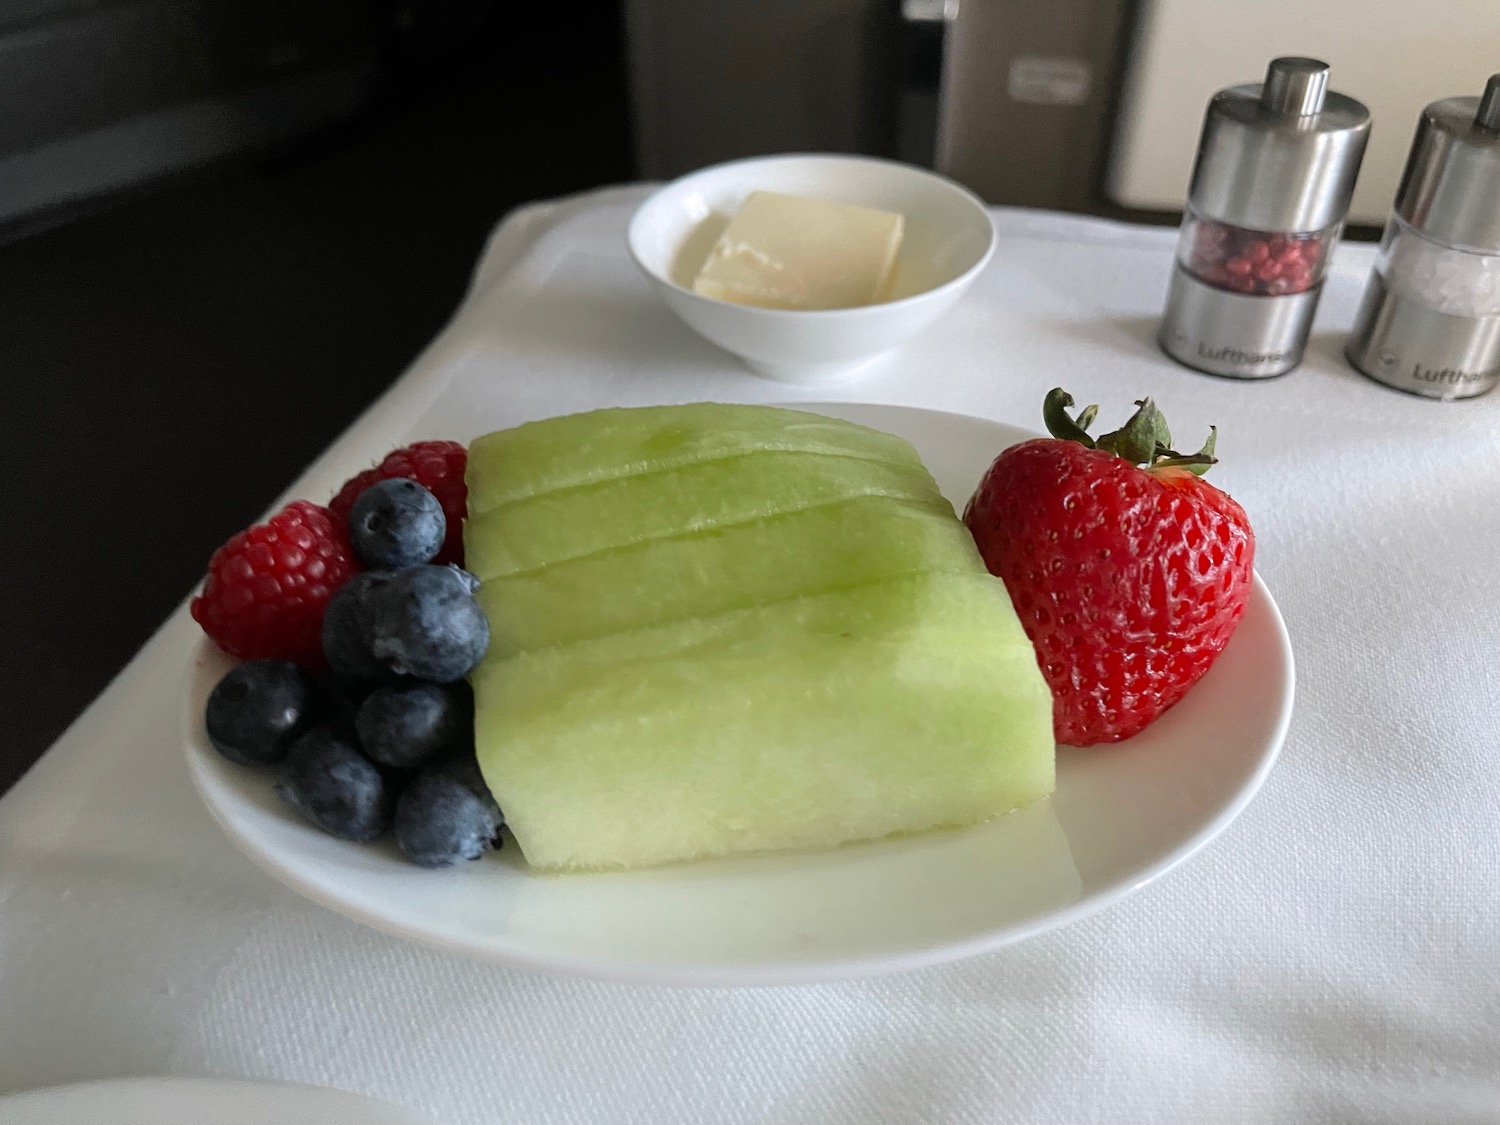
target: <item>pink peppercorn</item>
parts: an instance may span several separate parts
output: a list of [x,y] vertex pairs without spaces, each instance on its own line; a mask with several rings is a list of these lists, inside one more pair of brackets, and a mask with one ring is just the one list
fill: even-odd
[[1292,233],[1259,231],[1198,218],[1195,222],[1194,234],[1188,245],[1188,257],[1184,263],[1189,273],[1206,283],[1229,291],[1249,295],[1274,296],[1306,292],[1321,280],[1327,247],[1335,232]]

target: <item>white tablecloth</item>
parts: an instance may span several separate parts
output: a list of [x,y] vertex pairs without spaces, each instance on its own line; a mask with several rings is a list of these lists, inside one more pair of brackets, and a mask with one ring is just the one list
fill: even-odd
[[1218,481],[1246,506],[1259,533],[1258,565],[1287,618],[1299,661],[1299,700],[1286,750],[1260,797],[1205,853],[1104,913],[1002,952],[922,972],[836,985],[738,991],[650,989],[558,979],[486,966],[381,936],[298,898],[238,856],[198,802],[186,776],[177,724],[184,661],[196,628],[181,610],[0,806],[0,1092],[81,1079],[164,1073],[289,1080],[340,1087],[406,1104],[449,1124],[1118,1123],[1500,1122],[1500,720],[1496,720],[1500,576],[1500,396],[1449,406],[1401,396],[1362,379],[1338,357],[1372,258],[1369,246],[1339,250],[1304,367],[1280,380],[1249,384],[1197,376],[1164,360],[1151,340],[1170,266],[1174,232],[1022,211],[997,211],[1000,251],[969,297],[946,320],[859,384],[802,392],[753,378],[659,307],[623,252],[623,227],[642,190],[632,187],[522,210],[498,228],[457,319],[405,376],[288,493],[326,499],[351,459],[365,462],[414,437],[458,437],[593,405],[698,400],[860,399],[936,407],[1037,427],[1042,393],[1058,384],[1117,419],[1141,394],[1153,393],[1185,442],[1220,425]]

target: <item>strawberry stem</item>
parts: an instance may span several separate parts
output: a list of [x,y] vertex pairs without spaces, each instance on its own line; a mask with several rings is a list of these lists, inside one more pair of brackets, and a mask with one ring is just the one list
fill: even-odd
[[1216,427],[1211,427],[1209,436],[1200,452],[1184,455],[1173,449],[1171,436],[1164,416],[1149,397],[1136,401],[1137,410],[1121,428],[1095,439],[1086,432],[1099,412],[1096,405],[1087,406],[1074,418],[1067,413],[1074,404],[1072,397],[1061,388],[1054,388],[1045,396],[1042,413],[1048,431],[1055,437],[1113,453],[1135,464],[1149,469],[1180,467],[1202,476],[1215,462]]
[[1096,447],[1115,453],[1136,465],[1147,465],[1153,463],[1159,449],[1170,450],[1171,436],[1164,417],[1150,397],[1136,401],[1138,409],[1120,429],[1097,438]]
[[1070,394],[1060,388],[1054,388],[1045,397],[1043,407],[1043,418],[1049,433],[1058,439],[1075,441],[1089,448],[1095,448],[1095,442],[1087,433],[1087,428],[1097,415],[1098,408],[1095,404],[1085,408],[1079,415],[1076,421],[1066,411],[1075,404]]
[[1152,468],[1171,467],[1182,467],[1202,477],[1217,460],[1213,455],[1216,442],[1216,426],[1211,426],[1209,435],[1203,447],[1198,453],[1186,455],[1175,453],[1169,449],[1164,451],[1153,463]]

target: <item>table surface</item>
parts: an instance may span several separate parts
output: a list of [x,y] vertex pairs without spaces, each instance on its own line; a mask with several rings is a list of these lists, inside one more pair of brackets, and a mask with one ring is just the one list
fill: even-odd
[[1299,662],[1299,701],[1282,759],[1252,806],[1203,854],[1104,913],[998,953],[920,972],[834,985],[747,990],[662,989],[553,978],[474,963],[377,934],[300,899],[242,859],[215,826],[189,786],[176,722],[194,626],[181,609],[0,805],[0,1090],[149,1073],[282,1080],[345,1088],[411,1107],[441,1122],[827,1122],[1500,1122],[1500,728],[1493,711],[1500,590],[1492,575],[1500,544],[1500,397],[1443,405],[1395,394],[1358,377],[1338,356],[1373,256],[1371,247],[1344,246],[1336,256],[1304,366],[1283,379],[1249,384],[1202,377],[1163,360],[1152,339],[1171,261],[1175,232],[1023,211],[998,211],[999,252],[973,291],[949,317],[853,386],[802,390],[758,380],[680,325],[654,298],[623,252],[624,223],[645,189],[628,187],[524,209],[498,227],[456,318],[415,364],[286,494],[322,499],[354,468],[415,437],[466,438],[528,419],[606,404],[846,399],[928,406],[1036,427],[1042,393],[1059,384],[1113,418],[1150,392],[1185,436],[1220,425],[1218,481],[1253,515],[1260,569],[1285,615]]

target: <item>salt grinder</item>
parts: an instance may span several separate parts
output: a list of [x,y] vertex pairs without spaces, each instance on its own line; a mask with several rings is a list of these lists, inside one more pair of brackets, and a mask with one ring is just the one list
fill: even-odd
[[1370,282],[1345,353],[1352,364],[1366,375],[1389,386],[1423,396],[1447,400],[1473,397],[1492,389],[1500,379],[1500,73],[1489,78],[1483,97],[1455,97],[1429,104],[1423,112]]
[[1361,102],[1327,89],[1328,65],[1315,59],[1284,57],[1270,62],[1264,83],[1231,87],[1215,94],[1208,106],[1189,192],[1159,343],[1169,356],[1191,368],[1217,375],[1256,380],[1283,374],[1300,363],[1331,251],[1340,234],[1369,134],[1370,114]]

